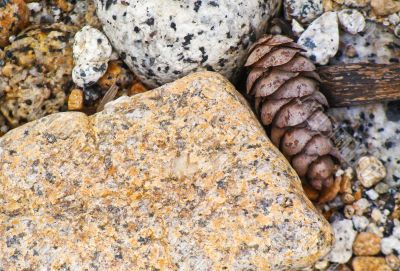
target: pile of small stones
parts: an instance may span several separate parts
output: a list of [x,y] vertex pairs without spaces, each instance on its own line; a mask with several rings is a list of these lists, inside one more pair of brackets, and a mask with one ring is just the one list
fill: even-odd
[[[128,67],[123,63],[112,49],[106,37],[98,29],[102,28],[95,12],[95,5],[91,0],[85,1],[33,1],[9,0],[0,3],[0,27],[1,31],[0,52],[0,136],[10,129],[50,114],[61,111],[80,111],[90,114],[95,112],[102,99],[112,85],[118,86],[118,92],[112,98],[124,95],[133,95],[147,90],[135,77]],[[99,44],[86,44],[85,36],[87,32],[98,35],[99,39],[92,39]],[[90,55],[89,52],[103,52],[107,55]],[[82,79],[86,72],[88,77]]]

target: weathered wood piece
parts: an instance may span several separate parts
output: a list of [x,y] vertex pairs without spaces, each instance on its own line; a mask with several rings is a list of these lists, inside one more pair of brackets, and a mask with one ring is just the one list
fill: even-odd
[[337,107],[371,103],[385,101],[400,100],[400,64],[380,64],[359,63],[355,64],[344,64],[320,67],[318,71],[322,79],[321,90],[327,97],[331,107]]

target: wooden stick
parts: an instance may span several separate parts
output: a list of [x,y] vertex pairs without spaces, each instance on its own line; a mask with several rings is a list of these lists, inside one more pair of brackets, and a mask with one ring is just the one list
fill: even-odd
[[327,97],[329,102],[332,107],[350,106],[355,105],[386,101],[400,100],[400,64],[374,64],[359,63],[355,64],[343,64],[319,67],[318,71],[322,79],[321,90]]

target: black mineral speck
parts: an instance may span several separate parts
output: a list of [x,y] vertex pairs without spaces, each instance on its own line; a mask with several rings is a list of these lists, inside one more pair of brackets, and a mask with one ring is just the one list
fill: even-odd
[[154,25],[154,21],[155,21],[153,17],[150,18],[145,21],[145,22],[147,25],[152,26]]
[[195,2],[194,5],[194,9],[197,13],[200,8],[202,3],[202,2],[203,1],[199,0]]

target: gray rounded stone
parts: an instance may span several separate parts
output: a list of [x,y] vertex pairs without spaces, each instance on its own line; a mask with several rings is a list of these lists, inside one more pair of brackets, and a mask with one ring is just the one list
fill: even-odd
[[147,86],[154,87],[167,83],[197,70],[207,70],[216,71],[234,80],[245,59],[249,46],[265,31],[269,19],[276,11],[280,5],[281,0],[250,0],[246,1],[230,0],[200,0],[196,1],[182,0],[136,0],[128,1],[118,0],[114,1],[96,0],[98,15],[103,25],[103,29],[117,51],[131,69]]

